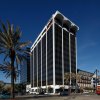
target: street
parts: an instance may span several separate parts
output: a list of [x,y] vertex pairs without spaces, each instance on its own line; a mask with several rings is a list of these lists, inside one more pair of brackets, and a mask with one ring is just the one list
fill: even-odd
[[21,99],[23,98],[19,99],[19,98],[15,100],[100,100],[100,95],[92,95],[86,94],[82,95],[78,94],[79,95],[66,96],[39,96],[29,97],[28,99],[28,97]]
[[59,96],[55,95],[57,96],[51,95],[34,95],[36,96],[30,95],[26,95],[18,97],[17,97],[14,99],[0,99],[1,100],[100,100],[100,95],[92,94],[79,94],[75,95],[77,94],[73,94],[70,96]]

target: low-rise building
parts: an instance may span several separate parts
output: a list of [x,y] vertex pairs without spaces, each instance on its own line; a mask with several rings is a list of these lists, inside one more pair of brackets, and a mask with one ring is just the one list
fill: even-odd
[[100,77],[98,74],[97,77],[95,73],[93,73],[86,71],[78,69],[77,72],[80,77],[81,78],[77,80],[79,81],[76,82],[78,82],[78,86],[82,89],[91,89],[95,90],[96,89],[96,85],[99,85],[100,83]]
[[93,86],[91,83],[92,76],[95,74],[87,71],[86,71],[78,69],[77,72],[80,76],[80,79],[78,81],[78,86],[81,88],[86,88],[87,87],[92,88]]

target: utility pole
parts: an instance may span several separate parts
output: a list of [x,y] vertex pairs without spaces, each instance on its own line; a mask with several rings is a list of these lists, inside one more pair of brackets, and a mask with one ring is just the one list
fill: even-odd
[[97,76],[98,70],[96,68],[96,91],[97,89]]

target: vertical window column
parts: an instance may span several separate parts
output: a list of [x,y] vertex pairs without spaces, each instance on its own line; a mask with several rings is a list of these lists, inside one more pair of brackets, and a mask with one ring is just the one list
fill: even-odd
[[55,70],[56,68],[55,73],[55,84],[58,85],[62,85],[63,84],[62,81],[62,28],[57,24],[55,24],[55,59],[56,57],[55,62]]
[[36,46],[34,49],[34,87],[37,87],[37,50],[36,52],[37,48]]
[[75,40],[75,35],[71,34],[70,33],[71,42],[70,40],[71,44],[71,72],[76,73],[76,53]]
[[46,31],[46,89],[48,84],[47,81],[47,29]]
[[47,81],[48,85],[53,85],[53,37],[52,26],[48,29],[47,34]]
[[[69,57],[69,32],[65,29],[63,29],[63,63],[64,69],[64,73],[66,73],[70,72],[70,67],[69,60],[70,62]],[[68,85],[66,84],[68,83],[64,82],[65,85]]]
[[31,84],[31,87],[33,87],[33,82],[32,75],[33,77],[32,73],[33,65],[33,61],[32,63],[33,59],[32,60],[33,56],[33,51],[31,51],[30,62],[30,67],[31,65],[30,70],[30,74],[31,82],[30,80]]
[[41,40],[41,88],[42,86],[42,38]]
[[38,44],[36,48],[37,50],[36,50],[37,62],[37,87],[38,89]]
[[64,87],[64,46],[63,43],[64,45],[63,40],[63,33],[64,35],[63,31],[63,27],[62,30],[62,82]]
[[[55,87],[55,26],[54,15],[53,18],[53,86]],[[55,88],[54,88],[53,92],[55,93]]]
[[46,86],[46,34],[45,34],[42,39],[42,86]]
[[42,86],[41,85],[41,40],[38,44],[38,87]]
[[[77,74],[77,38],[75,36],[75,43],[76,55],[76,76]],[[76,78],[76,85],[78,83]]]
[[69,32],[69,59],[70,71],[70,86],[71,84],[71,35],[70,37],[71,34]]
[[33,88],[34,86],[34,49],[33,51],[33,55],[32,53],[33,59],[32,63],[33,61],[33,64],[32,74],[33,78]]

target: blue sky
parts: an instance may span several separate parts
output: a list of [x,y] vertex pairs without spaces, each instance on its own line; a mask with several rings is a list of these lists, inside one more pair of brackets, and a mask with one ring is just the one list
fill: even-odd
[[[48,20],[55,11],[58,10],[62,13],[72,21],[79,26],[80,30],[77,33],[77,48],[78,54],[77,52],[78,58],[78,68],[88,71],[95,72],[93,71],[97,68],[100,70],[100,28],[100,0],[0,0],[0,18],[3,22],[7,22],[5,21],[8,20],[16,26],[20,26],[21,29],[23,33],[22,36],[22,41],[25,41],[30,40],[33,42],[39,34]],[[0,80],[4,80],[4,81],[8,82],[11,80],[7,79],[4,79],[4,76],[1,72],[0,74]],[[0,56],[0,60],[2,63],[2,59]]]

